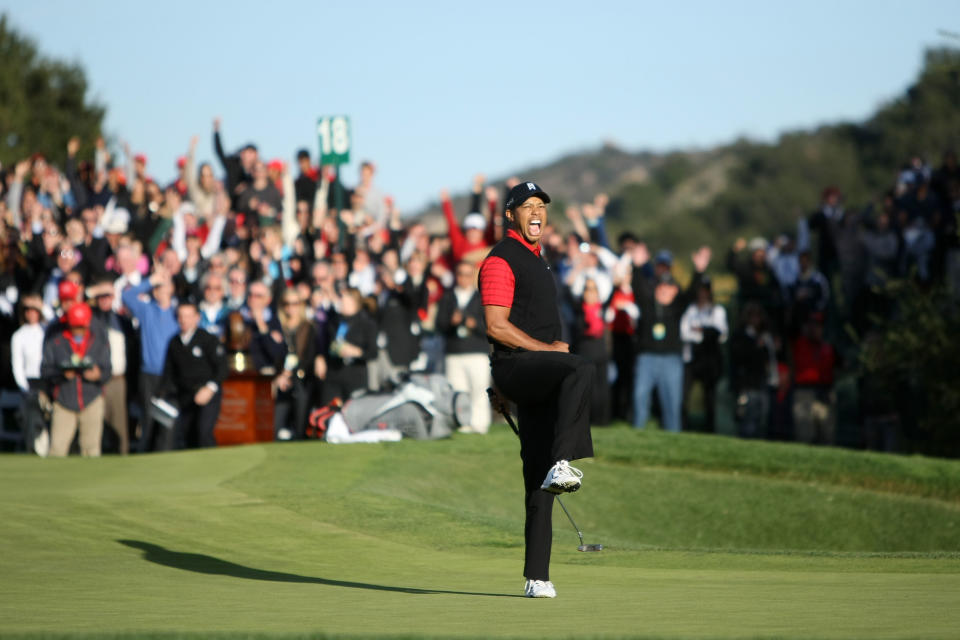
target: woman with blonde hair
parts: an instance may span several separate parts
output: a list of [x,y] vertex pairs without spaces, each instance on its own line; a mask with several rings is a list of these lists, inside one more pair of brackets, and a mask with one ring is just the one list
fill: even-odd
[[276,392],[274,415],[275,435],[277,440],[303,439],[305,431],[315,377],[322,372],[323,357],[317,355],[317,336],[313,323],[307,319],[305,302],[294,288],[288,288],[281,294],[278,314],[284,346],[283,355],[276,367],[279,373],[273,381]]

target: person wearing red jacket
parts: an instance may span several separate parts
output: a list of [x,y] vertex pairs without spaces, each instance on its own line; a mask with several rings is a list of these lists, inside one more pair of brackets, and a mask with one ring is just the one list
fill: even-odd
[[474,179],[470,211],[464,219],[462,225],[457,221],[452,202],[446,189],[441,192],[442,209],[448,226],[451,248],[452,264],[459,264],[460,262],[479,263],[496,241],[494,220],[496,215],[496,201],[488,198],[489,220],[480,212],[481,195],[483,191],[484,175],[477,175]]
[[837,363],[836,349],[823,339],[824,330],[822,314],[814,313],[809,316],[802,329],[801,334],[793,341],[793,374],[794,380],[793,403],[794,435],[796,441],[808,443],[833,444],[835,440],[835,425],[836,419],[834,386],[834,370]]

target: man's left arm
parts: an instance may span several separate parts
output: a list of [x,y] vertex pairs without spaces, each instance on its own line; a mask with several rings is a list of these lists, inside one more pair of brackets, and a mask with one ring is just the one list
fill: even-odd
[[207,348],[208,356],[210,360],[213,376],[211,380],[206,383],[215,393],[220,388],[228,373],[228,367],[225,348],[216,336],[210,335]]

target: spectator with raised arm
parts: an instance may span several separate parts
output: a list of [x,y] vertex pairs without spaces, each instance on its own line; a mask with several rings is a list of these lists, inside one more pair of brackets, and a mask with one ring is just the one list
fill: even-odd
[[179,331],[173,297],[174,285],[166,269],[157,264],[153,274],[138,285],[132,286],[124,290],[121,297],[124,305],[139,322],[141,339],[141,364],[139,392],[141,415],[140,435],[137,445],[137,452],[143,453],[153,450],[169,450],[173,444],[171,434],[166,429],[155,442],[154,423],[151,408],[151,399],[156,396],[163,372],[167,349],[171,339]]
[[489,240],[493,237],[493,230],[488,226],[486,217],[480,211],[480,198],[483,193],[484,176],[478,175],[474,177],[471,199],[471,209],[461,224],[457,220],[452,201],[447,190],[441,191],[441,203],[450,239],[450,254],[454,264],[467,260],[476,264],[485,256],[491,245]]
[[680,334],[680,320],[698,288],[703,274],[711,260],[711,249],[703,246],[693,254],[694,276],[689,288],[682,292],[669,271],[662,273],[656,282],[650,282],[644,275],[643,268],[650,258],[646,245],[641,243],[635,246],[632,252],[633,271],[632,286],[640,314],[636,337],[638,355],[636,359],[633,424],[636,429],[645,428],[649,413],[650,395],[655,387],[658,391],[663,419],[663,428],[674,433],[681,430],[681,413],[683,398],[683,373],[682,342]]
[[211,220],[215,213],[215,204],[214,200],[217,192],[217,182],[210,164],[206,162],[197,167],[195,159],[196,149],[199,140],[199,136],[193,136],[190,141],[190,145],[186,157],[184,172],[187,188],[187,195],[195,207],[197,215],[201,220]]
[[228,156],[224,152],[220,135],[221,121],[219,117],[213,121],[214,134],[213,138],[214,150],[226,173],[226,188],[232,204],[232,208],[236,210],[240,195],[252,181],[254,167],[258,161],[257,147],[252,143],[248,143],[237,152]]
[[729,334],[726,311],[723,306],[715,303],[713,297],[712,282],[704,276],[696,293],[696,298],[687,309],[681,319],[680,333],[684,343],[683,354],[685,366],[684,375],[684,430],[689,429],[689,396],[694,383],[699,382],[702,388],[705,413],[704,432],[713,433],[716,429],[716,388],[723,372],[723,357],[720,345],[726,342]]

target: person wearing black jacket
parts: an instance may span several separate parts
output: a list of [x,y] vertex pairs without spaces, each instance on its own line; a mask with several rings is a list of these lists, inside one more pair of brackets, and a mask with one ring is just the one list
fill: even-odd
[[647,246],[641,243],[632,250],[633,271],[632,286],[640,314],[636,335],[638,351],[635,370],[634,403],[634,428],[644,429],[649,413],[651,392],[655,386],[659,394],[664,430],[680,432],[683,395],[683,346],[680,334],[680,321],[699,286],[702,276],[710,261],[712,251],[707,247],[701,247],[692,256],[695,271],[691,285],[682,293],[669,271],[664,272],[655,283],[651,283],[644,274],[643,266],[650,260]]
[[388,269],[382,267],[378,269],[380,287],[377,322],[379,327],[377,341],[380,348],[376,363],[376,374],[371,376],[370,389],[378,390],[392,382],[396,383],[419,355],[421,348],[421,335],[420,312],[428,306],[428,292],[425,275],[426,260],[422,254],[416,253],[407,261],[407,270],[399,272],[400,278]]
[[172,389],[177,401],[179,412],[174,431],[174,449],[184,449],[189,445],[193,447],[215,447],[214,428],[219,414],[222,397],[221,386],[227,375],[227,363],[224,348],[218,338],[199,328],[200,316],[195,303],[181,302],[177,310],[177,319],[181,331],[169,341],[160,389]]
[[766,327],[766,315],[759,303],[749,302],[742,311],[742,324],[732,335],[730,347],[731,371],[731,388],[737,399],[736,415],[739,436],[747,438],[766,437],[770,409],[770,384],[772,376],[776,373],[776,358],[773,338]]
[[335,399],[346,400],[355,392],[367,389],[368,385],[367,363],[377,356],[377,330],[374,322],[362,307],[362,298],[358,290],[347,287],[340,296],[339,321],[333,329],[327,358],[319,368],[324,377],[321,400],[321,404],[327,404]]
[[258,155],[257,148],[254,144],[250,143],[241,148],[239,152],[227,156],[223,149],[220,136],[220,119],[216,118],[213,125],[214,129],[214,149],[226,173],[226,183],[227,191],[231,199],[231,206],[235,211],[241,193],[252,181],[253,168],[257,161]]
[[488,432],[491,419],[490,403],[485,392],[491,383],[488,354],[489,346],[485,337],[486,330],[481,300],[476,284],[476,269],[470,262],[462,262],[457,265],[455,286],[444,293],[439,302],[435,321],[436,329],[444,337],[445,369],[446,377],[455,391],[468,393],[471,405],[471,418],[469,423],[460,427],[459,432],[484,434]]
[[306,202],[312,211],[319,180],[319,172],[311,166],[309,151],[306,149],[300,149],[297,154],[297,160],[300,172],[294,183],[295,193],[297,202]]
[[261,280],[255,280],[248,285],[247,304],[243,311],[247,327],[251,336],[249,350],[254,369],[258,371],[267,370],[272,375],[281,367],[285,352],[285,345],[280,321],[271,306],[272,296],[270,287]]

